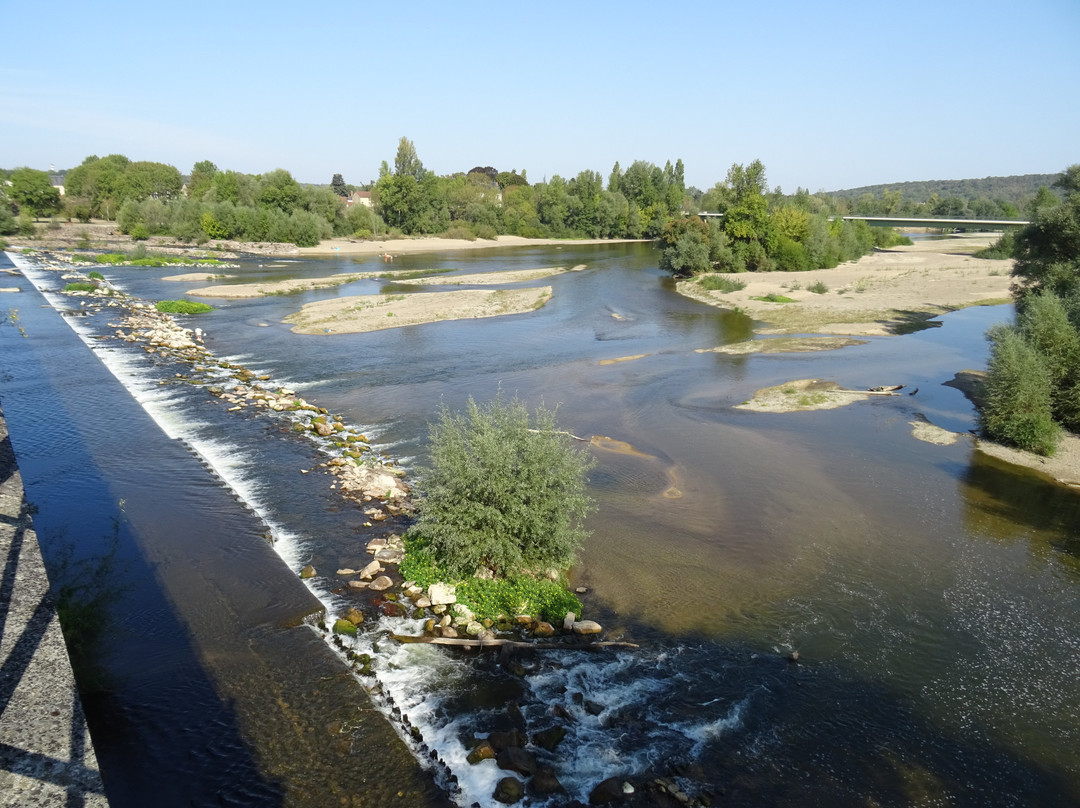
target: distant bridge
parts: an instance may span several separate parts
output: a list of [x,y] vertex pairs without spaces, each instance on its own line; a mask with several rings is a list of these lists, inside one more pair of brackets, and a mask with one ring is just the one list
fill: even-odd
[[867,222],[870,226],[896,228],[930,228],[937,229],[946,228],[950,229],[1001,230],[1018,229],[1027,225],[1029,221],[951,218],[880,217],[862,216],[842,216],[842,220],[849,221],[859,220]]
[[[1000,231],[1023,228],[1029,221],[1013,220],[1002,220],[958,218],[877,217],[869,216],[842,216],[845,221],[865,221],[868,225],[876,227],[905,228],[956,229]],[[712,218],[723,218],[723,213],[702,212],[694,214],[705,220]]]

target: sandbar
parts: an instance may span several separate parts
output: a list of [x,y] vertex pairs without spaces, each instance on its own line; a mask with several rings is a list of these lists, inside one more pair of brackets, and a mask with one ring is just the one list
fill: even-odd
[[349,274],[318,278],[306,278],[244,284],[226,284],[218,286],[205,287],[189,290],[186,294],[190,296],[226,299],[240,299],[276,295],[283,295],[324,288],[329,288],[358,280],[362,274]]
[[562,267],[554,267],[461,275],[433,275],[425,277],[406,278],[394,281],[397,283],[415,285],[498,285],[520,283],[543,279],[571,271],[580,271],[585,265],[579,265],[572,270]]
[[750,400],[735,406],[736,409],[750,410],[760,412],[787,413],[791,412],[832,409],[845,406],[859,400],[868,399],[878,394],[871,391],[852,390],[841,388],[834,382],[815,379],[801,379],[787,382],[783,384],[758,390]]
[[448,320],[485,318],[531,311],[545,305],[551,297],[552,287],[546,286],[515,290],[466,290],[395,295],[367,295],[328,299],[305,304],[300,311],[287,317],[284,322],[292,324],[292,332],[306,334],[334,334],[361,333]]
[[[971,253],[995,242],[1001,234],[988,233],[919,240],[913,245],[881,250],[834,268],[795,273],[785,272],[744,273],[726,276],[747,286],[734,292],[706,291],[694,280],[679,281],[677,291],[698,301],[722,308],[737,309],[766,324],[759,334],[826,334],[860,336],[877,336],[905,333],[934,317],[969,306],[1012,303],[1010,292],[1012,260],[977,259]],[[776,294],[795,299],[794,303],[776,303],[754,299]],[[821,293],[810,291],[811,287],[828,290]]]

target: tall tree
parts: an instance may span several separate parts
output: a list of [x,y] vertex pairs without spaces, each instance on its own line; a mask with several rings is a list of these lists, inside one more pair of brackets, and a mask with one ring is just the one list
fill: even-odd
[[1012,291],[1017,295],[1018,307],[1023,308],[1024,300],[1028,295],[1043,289],[1049,290],[1066,299],[1080,295],[1080,163],[1069,167],[1054,184],[1064,192],[1065,198],[1062,203],[1036,208],[1033,220],[1015,236],[1013,277],[1017,279]]
[[419,181],[423,178],[425,171],[423,164],[418,157],[416,149],[412,141],[403,136],[399,141],[394,167],[394,175],[399,176],[410,176]]
[[25,167],[16,169],[11,175],[9,193],[11,198],[19,207],[21,212],[25,212],[33,216],[46,216],[59,211],[61,205],[59,190],[51,185],[49,175],[45,172]]
[[341,174],[339,173],[335,173],[332,178],[331,189],[337,196],[344,197],[348,196],[348,190]]
[[212,186],[214,178],[218,171],[217,166],[208,159],[194,164],[189,179],[187,187],[187,195],[189,199],[200,200]]

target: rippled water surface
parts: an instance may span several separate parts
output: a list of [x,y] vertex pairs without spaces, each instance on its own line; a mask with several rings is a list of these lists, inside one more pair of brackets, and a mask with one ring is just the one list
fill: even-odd
[[[675,777],[687,791],[735,804],[1055,805],[1080,801],[1080,495],[977,454],[966,437],[949,447],[915,441],[910,422],[922,417],[955,432],[974,428],[972,408],[958,391],[941,385],[957,371],[985,364],[985,328],[1010,316],[1008,307],[970,309],[946,316],[940,327],[828,353],[734,357],[694,351],[753,337],[749,320],[677,296],[646,245],[401,256],[394,269],[448,268],[464,273],[585,264],[587,269],[535,283],[555,287],[552,303],[530,314],[345,335],[296,336],[280,320],[312,299],[404,289],[375,279],[287,296],[221,302],[199,321],[211,350],[301,391],[306,398],[365,428],[381,446],[410,465],[423,459],[427,424],[441,403],[459,408],[470,395],[485,401],[500,389],[558,406],[561,426],[594,441],[592,534],[571,577],[609,636],[639,643],[639,651],[527,655],[516,675],[490,660],[423,646],[396,646],[370,627],[355,649],[374,654],[383,709],[393,704],[417,730],[414,753],[445,762],[435,773],[460,804],[487,803],[501,773],[493,763],[466,764],[469,738],[517,724],[532,733],[560,723],[569,733],[555,753],[542,753],[572,797],[586,802],[592,785],[611,775]],[[139,649],[116,630],[114,668],[158,663],[170,673],[194,655],[175,646],[231,648],[238,622],[253,621],[300,565],[312,562],[320,572],[311,589],[334,614],[350,606],[332,571],[362,559],[363,515],[337,502],[324,477],[297,473],[313,465],[311,448],[264,419],[232,414],[189,387],[159,384],[170,372],[128,347],[81,349],[88,380],[21,375],[70,351],[71,335],[47,326],[55,315],[28,286],[18,302],[27,338],[4,326],[1,396],[45,540],[90,520],[106,536],[115,501],[150,452],[170,482],[137,519],[121,519],[119,529],[147,533],[191,504],[215,535],[214,575],[238,613],[221,620],[202,615],[198,602],[167,611],[180,625]],[[206,766],[220,790],[256,771],[279,796],[304,779],[287,760],[303,751],[271,741],[282,728],[259,725],[257,700],[240,700]],[[854,388],[901,383],[918,394],[877,398],[832,411],[775,415],[734,410],[758,388],[797,378],[826,378]],[[381,262],[345,259],[244,262],[238,280],[310,277],[381,268]],[[177,298],[189,286],[161,279],[177,270],[120,269],[104,273],[120,288],[145,299]],[[124,407],[136,406],[113,377],[92,369],[103,358],[167,433],[152,439],[124,432]],[[159,707],[125,717],[161,743],[188,720],[182,708]],[[198,600],[201,585],[170,576],[167,602]],[[85,458],[67,450],[69,433],[100,434]],[[213,693],[222,668],[185,662],[199,680]],[[235,540],[268,527],[278,541],[268,562],[263,544]],[[109,330],[101,314],[79,323],[90,341]],[[129,745],[133,731],[104,737],[103,766],[111,744]],[[241,788],[230,795],[236,804],[265,804]],[[255,510],[237,518],[230,488]],[[416,628],[400,618],[383,618],[397,632]],[[171,529],[157,552],[182,539]],[[234,673],[258,660],[240,657]]]

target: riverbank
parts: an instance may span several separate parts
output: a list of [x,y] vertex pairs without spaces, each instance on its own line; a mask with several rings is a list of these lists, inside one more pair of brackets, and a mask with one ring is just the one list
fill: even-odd
[[[822,335],[877,336],[905,333],[917,328],[931,318],[969,306],[1010,303],[1011,261],[974,258],[973,253],[995,242],[999,234],[973,234],[921,240],[912,245],[882,250],[836,267],[797,273],[781,272],[746,273],[723,276],[745,287],[731,292],[711,291],[701,287],[700,278],[677,282],[679,293],[715,307],[739,310],[766,324],[756,332],[761,335],[816,334]],[[762,299],[771,295],[786,298],[791,302],[778,302]],[[836,347],[825,342],[823,348]]]

